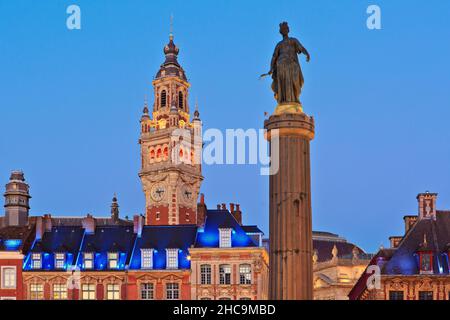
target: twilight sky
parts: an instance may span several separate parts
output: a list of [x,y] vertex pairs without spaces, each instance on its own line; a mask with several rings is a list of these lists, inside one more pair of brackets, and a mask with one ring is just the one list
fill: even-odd
[[[306,80],[302,100],[306,112],[313,115],[316,121],[316,137],[312,144],[313,225],[315,230],[335,232],[358,244],[367,251],[375,251],[381,243],[388,245],[387,236],[403,234],[403,215],[417,213],[416,194],[428,190],[440,193],[437,207],[450,209],[450,98],[448,93],[450,85],[450,2],[441,0],[419,1],[344,0],[284,1],[135,1],[100,0],[44,1],[0,0],[0,184],[6,184],[12,169],[23,169],[32,191],[31,214],[76,215],[107,215],[113,193],[117,192],[123,216],[144,212],[144,198],[139,179],[139,122],[144,94],[154,97],[150,82],[163,61],[162,47],[168,42],[169,18],[173,12],[175,42],[180,48],[179,60],[191,81],[191,110],[197,97],[204,129],[262,128],[265,112],[275,108],[269,79],[257,80],[260,74],[268,71],[273,48],[280,39],[278,24],[284,20],[289,22],[292,36],[297,37],[311,54],[311,63],[301,61]],[[258,165],[204,165],[205,180],[202,186],[209,208],[223,202],[241,202],[245,224],[257,224],[268,234],[268,177],[260,176]],[[82,14],[82,30],[69,31],[66,27],[66,7],[71,4],[80,5]],[[382,30],[368,30],[366,9],[369,4],[379,4],[382,14]]]

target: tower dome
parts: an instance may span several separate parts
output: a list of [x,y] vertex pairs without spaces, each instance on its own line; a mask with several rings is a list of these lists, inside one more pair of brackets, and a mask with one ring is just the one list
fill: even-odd
[[164,77],[168,77],[172,76],[181,78],[187,82],[187,78],[183,69],[178,62],[177,57],[178,57],[179,49],[175,44],[173,40],[174,36],[170,33],[169,39],[169,43],[164,46],[165,61],[160,67],[160,68],[156,75],[155,79],[159,79]]

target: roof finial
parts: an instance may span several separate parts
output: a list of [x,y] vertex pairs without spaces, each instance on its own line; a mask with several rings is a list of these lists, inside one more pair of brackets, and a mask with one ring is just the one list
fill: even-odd
[[169,36],[170,40],[173,40],[173,13],[171,13],[170,18],[170,32]]
[[194,119],[199,119],[199,116],[200,114],[198,110],[198,100],[196,96],[195,103],[195,108],[194,115]]
[[144,105],[143,112],[144,114],[148,114],[149,110],[148,112],[148,107],[147,94],[145,94],[144,97]]

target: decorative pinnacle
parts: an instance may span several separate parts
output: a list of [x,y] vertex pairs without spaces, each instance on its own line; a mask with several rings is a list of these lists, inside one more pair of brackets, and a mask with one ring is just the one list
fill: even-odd
[[148,114],[148,107],[147,94],[145,94],[144,97],[144,105],[143,112],[144,114]]
[[195,104],[194,119],[199,119],[199,114],[200,116],[198,109],[198,101],[196,97]]
[[170,17],[170,31],[169,36],[170,40],[173,40],[173,14],[171,14]]

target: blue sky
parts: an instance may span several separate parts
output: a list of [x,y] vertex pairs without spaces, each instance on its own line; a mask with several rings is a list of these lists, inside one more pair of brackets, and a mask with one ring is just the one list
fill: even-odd
[[[151,81],[163,59],[162,49],[168,39],[170,14],[174,15],[175,42],[180,48],[179,60],[185,69],[191,83],[191,108],[197,97],[204,128],[262,128],[265,111],[272,111],[275,106],[268,79],[260,81],[257,76],[267,71],[274,46],[279,39],[278,22],[289,21],[292,36],[299,38],[312,55],[309,65],[301,59],[306,80],[302,100],[305,110],[316,118],[316,137],[312,144],[313,229],[336,232],[372,252],[387,241],[387,236],[403,234],[402,215],[417,213],[416,194],[428,190],[440,193],[438,208],[450,208],[450,131],[448,127],[450,100],[448,93],[450,82],[450,28],[449,23],[450,1],[366,1],[362,0],[324,1],[105,1],[54,0],[46,1],[0,0],[0,182],[6,183],[12,169],[23,169],[31,186],[33,214],[83,215],[89,212],[98,215],[107,215],[113,192],[118,192],[122,216],[143,213],[144,199],[139,179],[139,121],[144,95],[153,96]],[[268,179],[259,175],[259,166],[203,166],[205,179],[202,188],[209,206],[224,202],[241,202],[246,223],[259,225],[268,232]],[[382,11],[382,30],[371,31],[366,28],[366,9],[369,4],[378,4]],[[66,7],[71,4],[79,5],[82,12],[82,30],[70,31],[66,28]]]

